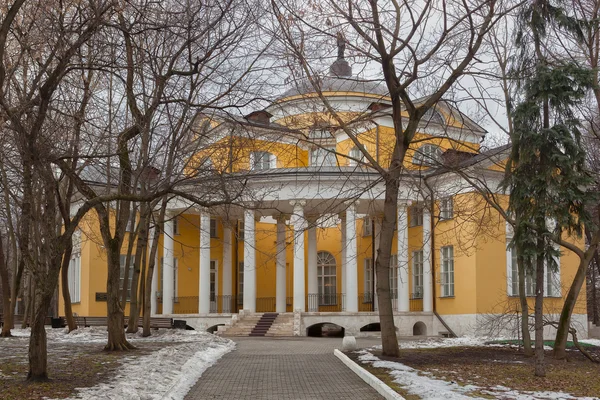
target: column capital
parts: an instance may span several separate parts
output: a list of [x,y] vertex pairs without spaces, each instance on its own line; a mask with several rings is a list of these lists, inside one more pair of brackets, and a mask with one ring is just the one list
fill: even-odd
[[404,200],[398,200],[397,206],[399,207],[397,208],[405,208],[409,207],[413,204],[412,200],[406,200],[402,199]]
[[303,208],[306,204],[307,203],[306,200],[292,200],[288,203],[295,208],[297,207],[301,207]]

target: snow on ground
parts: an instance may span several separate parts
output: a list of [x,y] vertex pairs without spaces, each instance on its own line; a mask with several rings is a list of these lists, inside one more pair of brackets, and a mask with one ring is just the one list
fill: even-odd
[[[142,338],[140,333],[126,335],[131,342],[167,342],[171,344],[148,355],[138,357],[129,363],[126,356],[117,376],[110,381],[92,387],[77,389],[78,393],[70,400],[109,400],[126,399],[130,400],[143,399],[161,399],[178,400],[183,398],[206,369],[211,366],[225,354],[234,349],[235,345],[232,341],[203,332],[173,329],[153,331],[150,338]],[[104,343],[107,339],[106,327],[92,327],[90,328],[80,328],[68,334],[64,329],[47,329],[48,343]],[[14,336],[25,337],[30,336],[30,329],[16,329],[12,331]]]
[[[466,385],[462,386],[456,383],[433,378],[426,372],[421,372],[401,363],[381,360],[367,350],[357,351],[360,361],[370,363],[374,367],[388,369],[395,382],[401,386],[410,393],[418,396],[426,400],[451,400],[484,399],[469,393],[477,390],[481,393],[488,394],[499,399],[508,400],[567,400],[571,399],[594,400],[594,398],[584,397],[577,398],[562,392],[520,392],[501,386],[497,386],[488,390],[472,385]],[[403,348],[424,348],[464,346],[472,346],[483,345],[483,341],[478,345],[478,339],[468,338],[456,338],[458,339],[431,340],[407,343],[403,343]]]

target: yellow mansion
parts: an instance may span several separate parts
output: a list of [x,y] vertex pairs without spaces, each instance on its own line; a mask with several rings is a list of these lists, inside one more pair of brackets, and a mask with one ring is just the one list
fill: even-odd
[[[243,118],[211,118],[202,124],[212,138],[193,162],[244,177],[244,197],[233,204],[206,209],[195,208],[184,200],[174,199],[169,207],[169,217],[159,242],[158,267],[153,278],[152,313],[183,319],[193,328],[225,331],[258,313],[276,313],[289,316],[290,335],[306,335],[311,327],[329,323],[338,325],[353,335],[378,323],[373,262],[379,239],[385,187],[378,172],[355,144],[355,137],[378,165],[387,168],[394,139],[391,110],[384,85],[352,77],[350,65],[338,58],[328,75],[320,79],[321,95],[332,109],[327,109],[313,86],[306,81],[287,91],[264,110],[253,112]],[[479,146],[487,132],[447,102],[441,102],[426,114],[406,156],[398,202],[397,225],[394,234],[390,273],[395,320],[400,335],[426,334],[435,335],[451,331],[459,335],[492,333],[493,329],[517,336],[518,321],[516,264],[510,247],[511,231],[498,212],[489,206],[470,183],[477,181],[498,194],[498,204],[505,205],[507,199],[498,188],[509,146],[483,150]],[[83,228],[82,243],[71,264],[70,287],[73,311],[80,315],[106,315],[106,257],[102,248]],[[563,248],[559,271],[547,271],[545,308],[549,314],[558,312],[578,264],[577,256]],[[581,293],[573,319],[583,337],[586,331],[585,289]],[[527,277],[527,294],[534,295],[533,279]],[[342,120],[346,129],[338,128]]]

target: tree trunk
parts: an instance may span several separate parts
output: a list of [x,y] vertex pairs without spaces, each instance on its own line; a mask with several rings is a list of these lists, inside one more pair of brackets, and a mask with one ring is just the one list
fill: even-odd
[[540,238],[538,240],[538,247],[536,263],[536,286],[535,309],[535,376],[542,377],[546,377],[546,371],[544,361],[544,332],[543,311],[544,289],[544,239]]
[[7,266],[7,261],[4,254],[2,238],[0,236],[0,279],[2,287],[2,302],[4,319],[2,329],[0,333],[0,337],[11,337],[12,319],[11,302],[10,300],[11,296],[8,271]]
[[[142,337],[147,337],[151,335],[150,324],[152,296],[156,295],[152,291],[152,282],[154,271],[157,267],[155,263],[158,246],[158,241],[160,236],[162,224],[161,222],[161,226],[156,225],[152,233],[153,238],[148,261],[147,272],[145,281],[144,300],[143,327]],[[163,202],[158,220],[163,222],[166,209],[166,202]]]
[[519,286],[519,297],[522,315],[521,323],[521,327],[523,334],[523,342],[524,354],[527,358],[535,355],[531,346],[531,340],[529,328],[529,308],[526,295],[525,280],[525,272],[526,266],[524,263],[523,257],[517,254],[517,262]]
[[591,279],[592,301],[592,320],[594,325],[598,326],[599,322],[598,310],[597,287],[596,283],[597,281],[596,272],[596,268],[593,266],[591,266],[591,270],[592,274]]
[[107,290],[107,313],[108,335],[108,342],[104,349],[107,351],[121,351],[135,348],[126,339],[124,328],[124,313],[119,299],[120,269],[120,247],[117,240],[113,240],[111,246],[107,247],[107,261],[108,267]]
[[69,244],[68,244],[63,256],[61,268],[61,275],[62,295],[64,303],[64,309],[66,321],[68,328],[68,333],[78,328],[73,317],[70,293],[69,290],[68,274],[71,256],[73,247],[71,240]]
[[24,304],[25,304],[24,309],[22,322],[21,329],[25,329],[28,325],[29,317],[31,306],[31,300],[35,297],[32,292],[32,281],[31,276],[29,273],[27,276],[27,284],[22,296]]
[[139,290],[138,291],[141,265],[144,252],[147,252],[147,234],[148,230],[147,223],[147,218],[145,210],[146,207],[142,207],[142,212],[140,216],[139,229],[136,246],[136,251],[134,263],[134,268],[131,283],[131,291],[130,312],[128,324],[127,333],[134,333],[138,331],[138,324],[139,310],[138,306]]
[[27,380],[32,381],[44,381],[48,380],[47,367],[47,341],[45,327],[45,320],[48,308],[49,308],[52,295],[52,290],[50,294],[46,294],[39,296],[31,296],[34,297],[40,297],[38,304],[34,308],[35,310],[31,325],[31,334],[29,344],[29,350],[28,354],[29,360],[29,370]]
[[[577,271],[565,300],[560,316],[554,344],[553,355],[555,359],[566,359],[566,345],[568,337],[572,313],[576,304],[579,294],[585,280],[587,267],[591,258],[587,253],[586,257],[580,260],[580,263]],[[595,249],[588,249],[588,253],[592,251],[595,253]]]

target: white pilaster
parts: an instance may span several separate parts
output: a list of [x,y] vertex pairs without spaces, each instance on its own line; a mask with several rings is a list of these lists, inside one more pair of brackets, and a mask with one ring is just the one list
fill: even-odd
[[163,284],[162,291],[162,299],[163,301],[162,314],[173,314],[174,294],[174,226],[173,216],[170,216],[168,220],[164,222],[163,246],[162,283]]
[[346,268],[345,272],[346,280],[346,305],[347,303],[346,311],[351,312],[358,312],[358,281],[357,276],[358,272],[357,263],[357,249],[356,226],[356,215],[355,204],[351,204],[347,206],[346,215],[346,234],[345,238],[346,246]]
[[277,253],[276,258],[276,312],[281,313],[286,312],[286,234],[285,219],[282,215],[277,218],[277,236],[276,249]]
[[210,311],[210,213],[206,210],[200,210],[200,233],[199,268],[199,314],[208,314]]
[[423,209],[423,312],[432,312],[432,284],[433,280],[432,276],[431,253],[431,218],[430,211],[426,206]]
[[345,215],[340,215],[341,223],[341,257],[342,291],[342,310],[345,311],[347,306],[346,293],[347,293],[346,284],[346,278],[347,274],[346,267],[346,219]]
[[410,308],[408,272],[408,230],[407,207],[406,203],[398,203],[397,237],[398,287],[396,288],[398,295],[398,310],[401,312],[408,312]]
[[294,252],[293,275],[293,284],[294,290],[293,307],[294,311],[305,312],[305,297],[306,293],[305,288],[305,247],[304,232],[306,228],[306,221],[304,217],[304,212],[303,208],[306,203],[305,201],[294,201],[290,203],[294,207],[291,221],[294,231]]
[[253,210],[244,210],[244,268],[243,309],[249,312],[254,313],[256,310],[256,257],[255,234],[255,214]]
[[230,222],[224,222],[223,227],[223,252],[222,275],[223,284],[222,285],[222,313],[228,313],[232,312],[231,308],[232,300],[231,302],[232,288],[232,241],[231,243],[232,233]]
[[312,218],[308,220],[309,223],[308,232],[308,284],[309,304],[308,302],[309,311],[318,311],[318,304],[319,302],[317,297],[318,293],[318,282],[317,259],[317,241],[316,218]]
[[[157,312],[157,302],[158,280],[158,270],[159,266],[158,261],[158,252],[156,252],[152,277],[151,286],[151,315],[155,315]],[[154,227],[151,227],[149,231],[148,238],[148,257],[150,257],[152,246],[153,248],[154,236]]]

